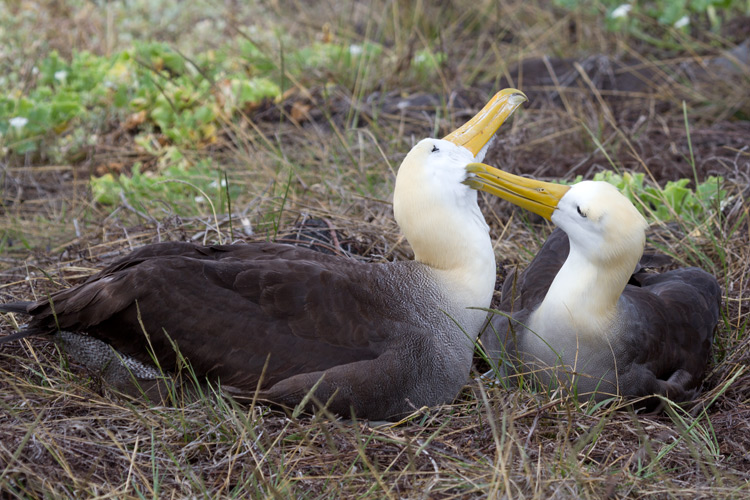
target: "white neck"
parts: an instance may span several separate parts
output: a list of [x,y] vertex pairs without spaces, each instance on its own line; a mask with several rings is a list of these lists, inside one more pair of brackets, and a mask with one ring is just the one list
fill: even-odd
[[[455,299],[465,302],[467,306],[489,307],[496,280],[496,264],[487,225],[477,207],[468,219],[465,214],[444,213],[436,212],[422,217],[420,230],[412,232],[405,227],[404,232],[414,251],[416,261],[424,264],[445,282],[447,288]],[[433,226],[428,229],[425,225]]]
[[546,332],[564,332],[574,333],[580,337],[606,336],[612,323],[616,319],[618,301],[636,264],[632,259],[622,259],[609,263],[606,268],[587,259],[571,242],[570,254],[553,281],[542,303],[534,313],[531,319],[532,328],[541,336]]
[[441,284],[441,289],[454,307],[488,307],[494,290],[496,272],[494,254],[489,236],[489,229],[477,204],[477,192],[463,183],[467,176],[465,165],[475,159],[471,151],[445,140],[425,139],[413,147],[400,166],[394,191],[394,214],[401,229],[414,250],[416,261],[424,264]]

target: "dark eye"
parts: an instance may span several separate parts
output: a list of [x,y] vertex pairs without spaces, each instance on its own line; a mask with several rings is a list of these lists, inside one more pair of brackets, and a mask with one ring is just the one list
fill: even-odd
[[584,218],[585,218],[588,216],[584,213],[583,213],[580,207],[581,206],[577,206],[577,211],[580,216]]
[[433,145],[433,150],[432,148],[431,152],[437,152],[440,150],[436,147],[438,146]]

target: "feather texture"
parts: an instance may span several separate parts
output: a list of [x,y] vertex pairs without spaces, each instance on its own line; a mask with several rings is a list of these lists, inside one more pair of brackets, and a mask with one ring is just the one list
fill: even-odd
[[261,395],[280,403],[295,404],[323,376],[316,396],[325,402],[338,391],[330,409],[346,415],[352,402],[357,414],[381,418],[452,400],[469,375],[465,336],[447,315],[464,319],[466,313],[435,286],[428,267],[416,262],[366,264],[287,245],[264,243],[204,247],[188,243],[164,243],[143,247],[102,270],[81,285],[53,294],[50,301],[0,306],[2,310],[32,314],[27,332],[51,335],[59,330],[85,333],[112,346],[118,353],[151,364],[151,350],[167,372],[178,368],[174,342],[199,376],[205,376],[242,391],[253,392],[265,368]]

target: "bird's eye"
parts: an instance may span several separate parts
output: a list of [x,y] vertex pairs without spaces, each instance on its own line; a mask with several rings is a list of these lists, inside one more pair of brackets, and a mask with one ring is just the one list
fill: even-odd
[[584,218],[585,218],[588,216],[584,213],[583,213],[580,207],[581,206],[577,206],[577,211],[580,216]]
[[438,146],[433,145],[433,150],[432,148],[431,152],[436,152],[440,150],[436,147]]

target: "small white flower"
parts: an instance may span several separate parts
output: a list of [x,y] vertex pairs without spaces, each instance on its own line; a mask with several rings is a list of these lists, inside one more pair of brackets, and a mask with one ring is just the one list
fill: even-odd
[[241,222],[244,231],[247,236],[252,236],[253,234],[253,230],[252,225],[248,217],[241,217]]
[[684,16],[674,23],[674,27],[678,29],[686,26],[690,24],[690,22],[689,17],[686,15]]
[[59,70],[54,73],[54,79],[62,83],[66,82],[67,76],[67,71],[63,70]]
[[203,203],[206,201],[204,197],[201,195],[194,197],[194,201],[197,203]]
[[627,17],[628,13],[632,10],[632,5],[628,4],[623,4],[615,8],[610,15],[610,18],[614,19]]
[[360,45],[356,44],[351,44],[349,47],[349,51],[351,55],[358,55],[362,53],[364,48]]
[[194,26],[194,30],[201,31],[207,33],[214,31],[213,21],[206,19],[200,21]]
[[414,57],[414,61],[417,63],[421,63],[427,61],[427,55],[423,53],[419,54],[418,54]]
[[14,117],[9,120],[9,124],[14,128],[20,131],[28,123],[28,119],[24,117],[19,116],[15,117]]

